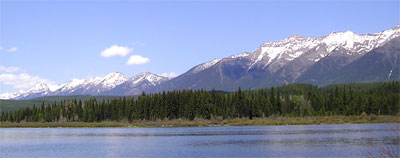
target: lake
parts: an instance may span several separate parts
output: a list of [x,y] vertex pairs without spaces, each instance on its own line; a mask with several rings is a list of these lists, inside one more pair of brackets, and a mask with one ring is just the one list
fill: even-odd
[[344,124],[342,125],[297,125],[275,126],[251,126],[229,127],[182,127],[160,128],[0,128],[0,157],[76,157],[80,158],[93,157],[365,157],[370,152],[375,152],[378,147],[399,145],[398,133],[394,128],[399,128],[400,124]]

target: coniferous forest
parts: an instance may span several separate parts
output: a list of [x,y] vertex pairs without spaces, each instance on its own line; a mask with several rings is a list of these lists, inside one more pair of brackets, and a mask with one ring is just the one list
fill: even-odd
[[172,91],[153,94],[143,94],[137,97],[123,97],[116,99],[99,100],[93,99],[83,101],[74,99],[64,100],[58,103],[35,105],[25,108],[1,113],[0,120],[12,122],[93,122],[112,121],[131,122],[137,120],[181,119],[192,120],[196,118],[210,119],[214,117],[222,117],[223,119],[242,118],[247,118],[251,119],[259,117],[280,116],[291,117],[314,116],[332,116],[336,115],[351,116],[364,114],[387,115],[398,115],[400,110],[400,82],[394,81],[385,83],[371,84],[349,84],[337,85],[320,88],[312,85],[304,84],[295,84],[265,89],[253,90],[243,90],[239,88],[236,92],[228,92],[196,90],[190,90]]

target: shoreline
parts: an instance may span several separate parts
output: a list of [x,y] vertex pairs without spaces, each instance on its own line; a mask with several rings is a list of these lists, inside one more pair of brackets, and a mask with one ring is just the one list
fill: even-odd
[[261,126],[284,125],[311,125],[334,124],[354,124],[377,123],[400,123],[400,117],[396,116],[391,116],[383,115],[379,116],[373,115],[368,116],[323,116],[301,117],[277,117],[255,118],[251,120],[249,118],[221,119],[212,119],[208,120],[204,119],[196,119],[192,121],[180,119],[172,120],[167,120],[145,121],[139,120],[131,122],[113,122],[109,121],[101,122],[18,122],[0,122],[0,128],[90,128],[107,127],[111,128],[116,127],[124,127],[128,128],[143,127],[209,127],[232,126]]

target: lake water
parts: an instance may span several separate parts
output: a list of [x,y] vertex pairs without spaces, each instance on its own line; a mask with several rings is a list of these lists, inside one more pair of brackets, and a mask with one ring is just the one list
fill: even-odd
[[384,146],[399,145],[398,133],[393,128],[399,128],[400,124],[346,124],[344,125],[298,125],[276,126],[253,126],[231,127],[190,127],[168,128],[24,128],[0,129],[0,157],[77,157],[81,158],[94,157],[365,157],[370,152],[376,152],[377,148]]

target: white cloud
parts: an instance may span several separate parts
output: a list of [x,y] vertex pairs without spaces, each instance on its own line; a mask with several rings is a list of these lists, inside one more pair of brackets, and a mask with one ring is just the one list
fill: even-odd
[[0,65],[0,71],[9,73],[12,72],[16,72],[20,70],[22,70],[18,67],[13,66],[7,67],[5,67]]
[[0,83],[4,84],[5,85],[12,86],[13,88],[20,89],[25,89],[30,88],[37,84],[42,83],[50,84],[54,84],[55,83],[51,81],[46,79],[43,79],[37,76],[32,76],[26,73],[22,73],[17,75],[16,74],[12,74],[4,73],[5,74],[0,74]]
[[9,52],[15,52],[19,49],[17,47],[13,47],[7,50]]
[[149,58],[143,57],[139,55],[134,55],[130,56],[130,57],[126,64],[129,65],[138,65],[147,63],[151,60]]
[[161,74],[158,75],[170,78],[174,78],[174,77],[178,76],[178,74],[174,72],[169,72],[171,73],[165,72]]
[[4,47],[0,46],[0,51],[4,49],[2,48]]
[[107,48],[101,52],[101,56],[104,57],[121,56],[125,56],[131,52],[133,51],[133,49],[126,47],[114,45],[112,46],[108,48]]

